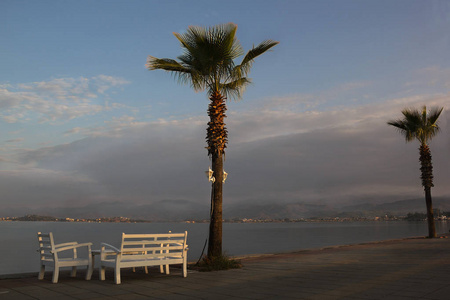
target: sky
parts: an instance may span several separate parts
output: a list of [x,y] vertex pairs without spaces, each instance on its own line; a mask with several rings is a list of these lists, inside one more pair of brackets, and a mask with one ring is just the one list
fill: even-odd
[[[435,183],[432,193],[436,197],[450,197],[450,163],[448,159],[450,124],[450,1],[389,0],[239,1],[158,1],[76,0],[48,1],[2,0],[0,6],[0,216],[32,211],[41,212],[55,207],[88,209],[95,206],[98,214],[102,214],[101,207],[120,203],[132,206],[149,205],[173,205],[174,209],[193,207],[209,208],[210,186],[204,174],[210,164],[205,147],[208,97],[205,92],[196,92],[188,85],[179,84],[171,74],[160,70],[148,71],[145,66],[148,54],[160,58],[175,58],[183,52],[172,32],[183,33],[191,25],[207,27],[232,22],[238,25],[237,36],[245,51],[267,39],[279,41],[278,45],[255,60],[250,75],[252,82],[240,101],[228,100],[227,123],[229,139],[224,168],[229,175],[224,187],[224,206],[254,203],[316,203],[336,205],[391,201],[424,197],[420,179],[418,142],[408,143],[387,121],[401,118],[402,108],[445,107],[440,119],[441,132],[430,143],[433,158]],[[109,213],[120,215],[120,209]]]

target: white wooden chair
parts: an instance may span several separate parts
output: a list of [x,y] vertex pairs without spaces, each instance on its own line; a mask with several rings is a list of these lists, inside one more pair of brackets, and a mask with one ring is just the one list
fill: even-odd
[[[76,277],[77,266],[87,266],[86,280],[90,280],[92,276],[93,270],[91,249],[92,243],[85,243],[79,244],[76,242],[71,242],[60,244],[55,244],[52,232],[44,233],[38,232],[38,236],[40,257],[40,271],[37,279],[41,280],[44,278],[45,266],[54,267],[52,283],[57,283],[59,275],[59,268],[64,267],[72,267],[71,277]],[[88,258],[79,258],[77,255],[77,249],[81,247],[87,247],[88,253]],[[68,251],[72,251],[71,257],[67,258],[60,257],[60,253],[64,251]]]

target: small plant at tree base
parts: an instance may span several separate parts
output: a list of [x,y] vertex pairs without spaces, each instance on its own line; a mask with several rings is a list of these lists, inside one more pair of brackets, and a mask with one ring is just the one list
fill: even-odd
[[222,255],[213,257],[203,256],[201,260],[196,264],[196,269],[200,271],[215,271],[233,269],[241,268],[242,266],[241,262],[238,260],[232,259],[223,253]]

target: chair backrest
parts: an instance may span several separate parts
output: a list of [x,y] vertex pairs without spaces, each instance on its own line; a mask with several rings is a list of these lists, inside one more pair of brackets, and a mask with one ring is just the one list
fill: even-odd
[[38,232],[39,250],[40,254],[40,258],[41,260],[45,260],[47,258],[53,258],[53,255],[52,251],[54,250],[55,246],[52,232],[48,233],[44,233]]

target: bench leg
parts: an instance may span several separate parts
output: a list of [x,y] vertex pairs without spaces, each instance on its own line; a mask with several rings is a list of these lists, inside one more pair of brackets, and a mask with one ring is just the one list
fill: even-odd
[[183,277],[187,277],[187,255],[185,254],[183,258]]
[[99,279],[102,281],[106,280],[105,279],[105,274],[106,268],[104,266],[100,266],[99,271]]
[[183,263],[183,274],[182,275],[183,277],[187,277],[187,264],[185,263]]
[[166,272],[165,272],[167,275],[170,274],[169,267],[169,265],[165,265],[165,268]]
[[117,284],[121,284],[120,272],[120,268],[117,268],[116,266],[115,271],[115,283]]
[[38,277],[39,280],[42,280],[44,278],[45,270],[45,265],[41,265],[40,267],[40,271]]
[[164,269],[163,265],[160,265],[160,273],[163,274],[164,273]]

